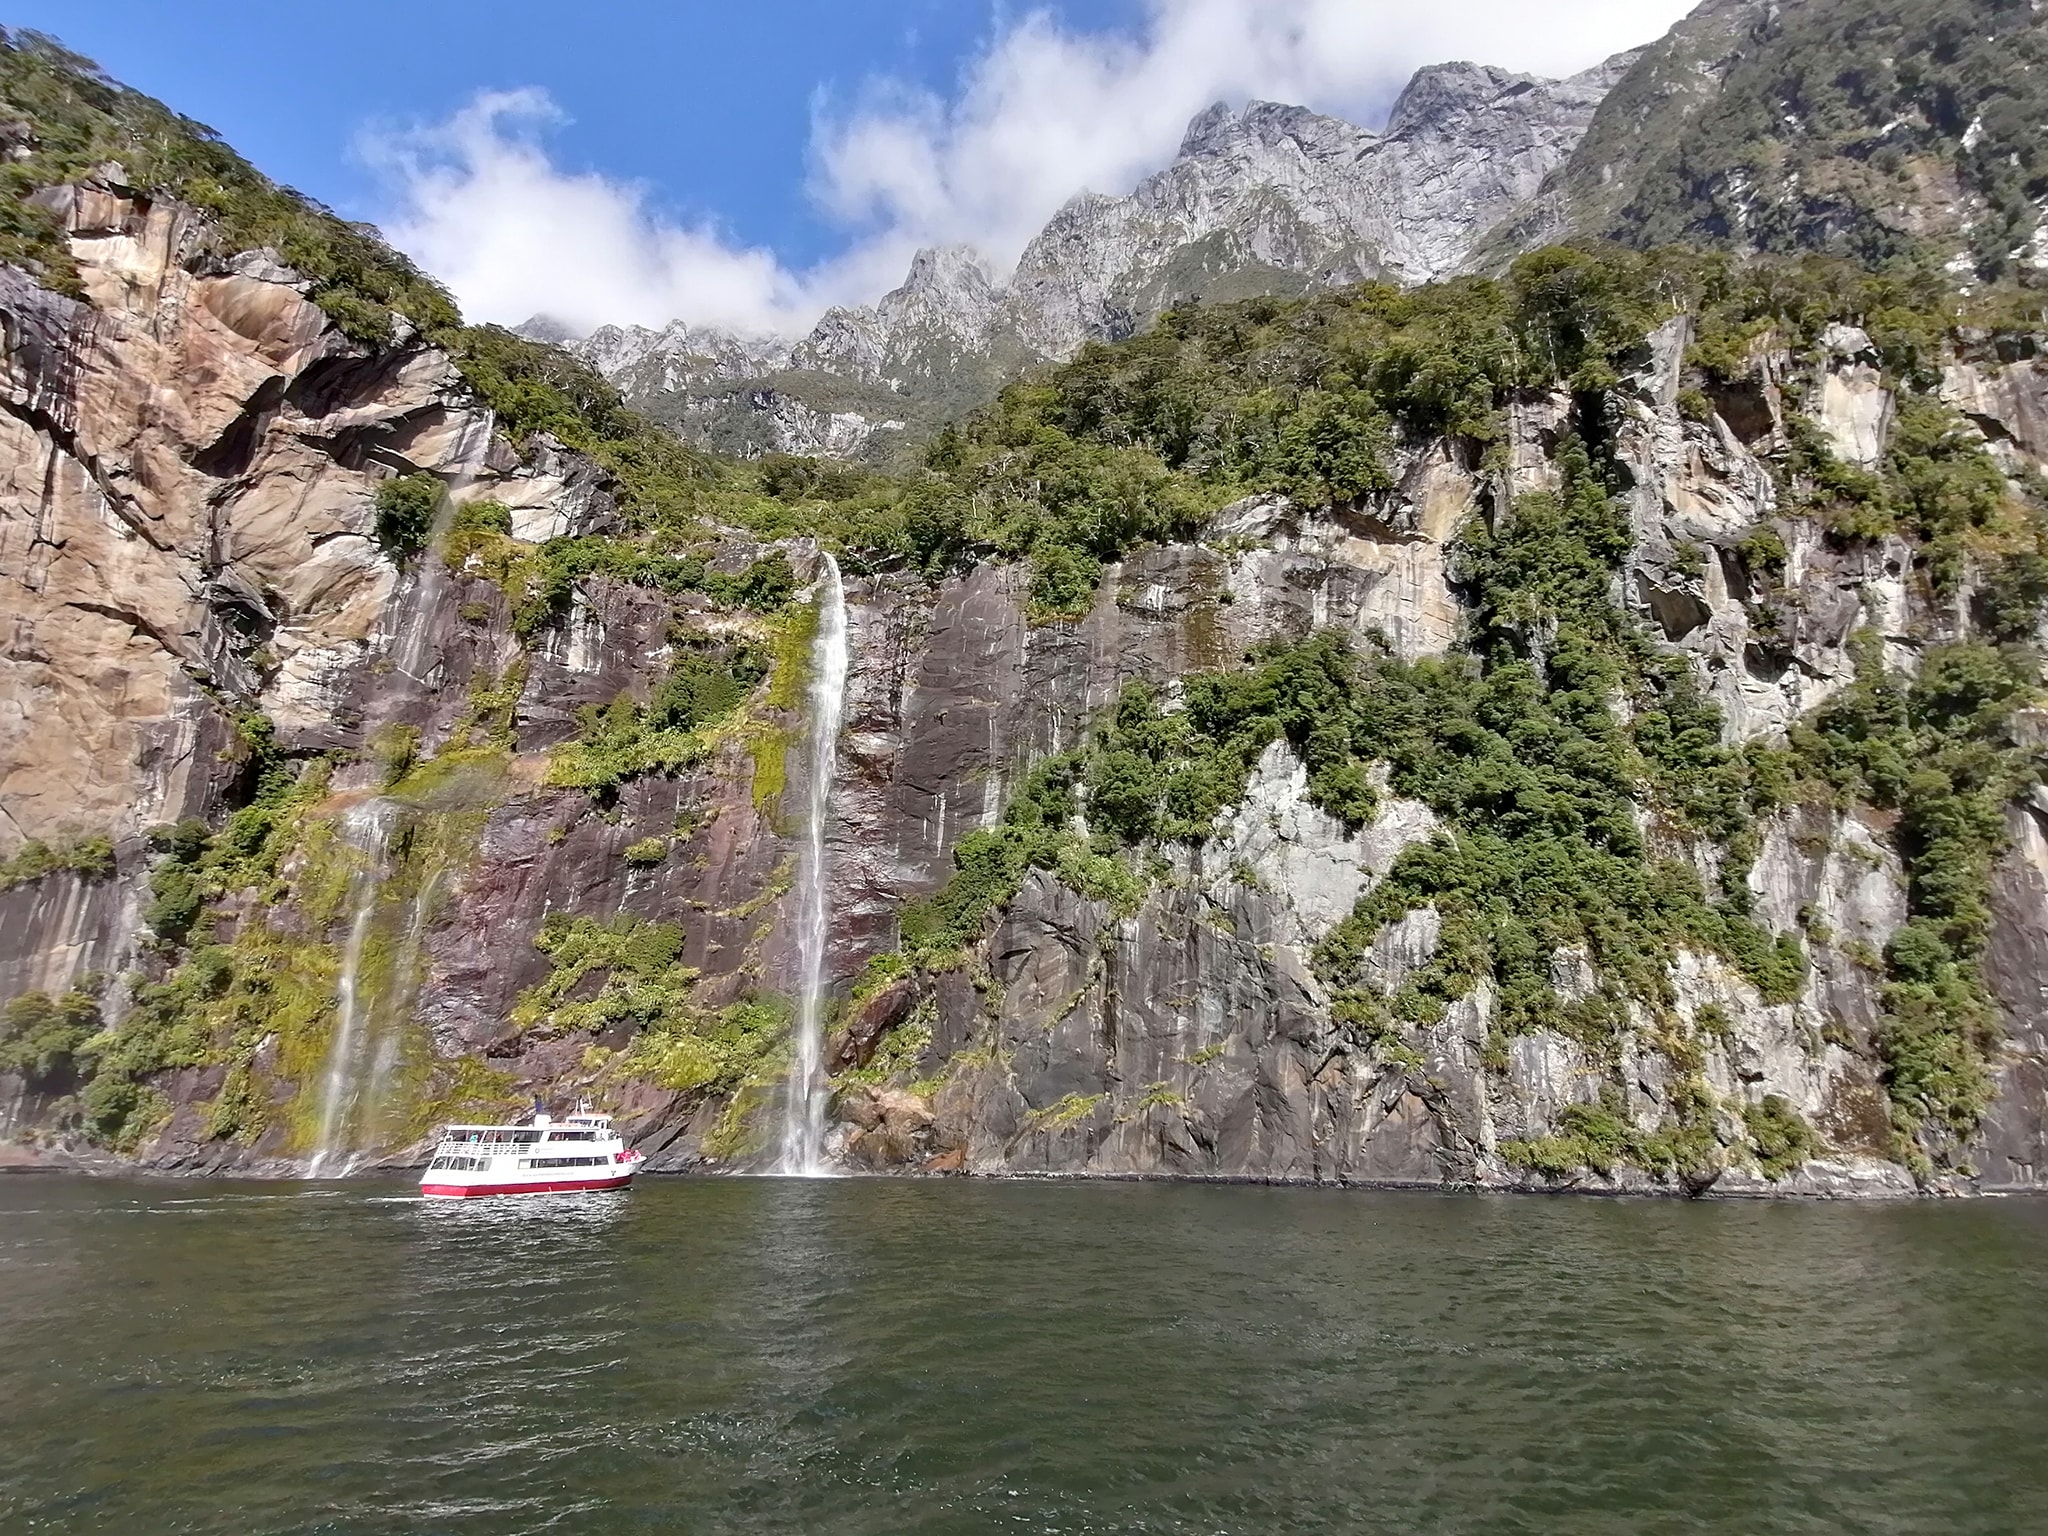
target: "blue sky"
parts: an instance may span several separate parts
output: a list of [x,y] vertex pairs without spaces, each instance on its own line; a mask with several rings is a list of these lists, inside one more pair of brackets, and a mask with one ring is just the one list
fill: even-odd
[[[571,120],[548,137],[558,164],[652,184],[681,215],[716,215],[743,243],[771,245],[795,265],[808,265],[834,249],[840,236],[804,195],[812,101],[818,94],[851,100],[871,76],[900,77],[943,92],[994,31],[994,8],[960,0],[701,0],[596,0],[578,7],[521,0],[349,0],[343,4],[235,4],[198,0],[9,0],[6,22],[52,33],[123,81],[214,127],[267,173],[359,218],[382,213],[378,182],[350,149],[365,126],[446,119],[480,90],[543,85]],[[1128,23],[1138,14],[1133,0],[1080,0],[1057,8],[1083,29]]]
[[217,0],[14,0],[4,20],[53,33],[124,81],[211,125],[265,171],[356,218],[371,219],[452,288],[471,317],[512,323],[544,309],[578,326],[687,318],[753,330],[802,331],[828,303],[869,301],[896,283],[919,245],[968,243],[1000,274],[1061,202],[1083,190],[1122,193],[1170,158],[1188,118],[1214,99],[1294,101],[1374,127],[1415,67],[1461,57],[1541,74],[1566,74],[1662,33],[1693,0],[1188,0],[752,0],[587,0],[579,7],[529,0],[343,0],[343,4],[230,4]]

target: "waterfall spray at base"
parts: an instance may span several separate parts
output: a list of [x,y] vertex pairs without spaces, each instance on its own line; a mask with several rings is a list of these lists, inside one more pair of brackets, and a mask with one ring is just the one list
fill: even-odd
[[348,811],[341,824],[346,842],[361,858],[350,878],[348,894],[350,922],[337,989],[337,1021],[319,1083],[320,1105],[317,1138],[307,1171],[309,1176],[347,1174],[355,1164],[353,1151],[385,1095],[386,1082],[397,1058],[397,1038],[378,1039],[375,999],[364,964],[383,888],[390,831],[398,807],[379,799]]
[[829,900],[825,842],[849,662],[844,591],[837,563],[828,554],[823,561],[810,693],[809,775],[805,805],[805,838],[798,883],[798,940],[799,986],[792,1069],[786,1096],[779,1173],[813,1177],[830,1172],[823,1151],[828,1084],[823,1064],[825,965],[829,934]]

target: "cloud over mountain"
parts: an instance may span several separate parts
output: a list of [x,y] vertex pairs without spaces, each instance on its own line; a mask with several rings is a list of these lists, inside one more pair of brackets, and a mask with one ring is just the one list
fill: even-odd
[[1687,0],[1452,0],[1422,8],[1392,0],[1150,0],[1143,23],[1131,32],[1076,32],[1049,11],[1031,11],[1004,26],[943,96],[887,79],[867,81],[846,107],[823,104],[814,115],[809,195],[847,230],[844,250],[816,268],[793,272],[771,251],[743,247],[715,225],[679,223],[661,212],[648,188],[555,166],[544,138],[561,114],[540,90],[485,93],[442,124],[365,136],[363,153],[390,177],[389,235],[450,284],[472,316],[511,323],[543,310],[581,328],[608,321],[656,324],[679,315],[741,330],[786,332],[807,326],[827,304],[866,301],[898,281],[919,246],[969,243],[1005,268],[1064,201],[1084,189],[1119,193],[1170,158],[1191,116],[1216,99],[1289,101],[1372,124],[1416,67],[1464,57],[1543,75],[1567,74],[1657,35],[1690,8]]

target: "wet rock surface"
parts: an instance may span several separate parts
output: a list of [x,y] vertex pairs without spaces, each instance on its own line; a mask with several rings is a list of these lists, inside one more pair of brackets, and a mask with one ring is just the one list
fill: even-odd
[[[712,1011],[793,987],[791,803],[807,750],[800,706],[775,705],[686,767],[631,779],[611,798],[548,784],[548,753],[581,731],[582,710],[647,696],[672,659],[675,630],[728,622],[677,599],[593,577],[545,640],[522,648],[497,585],[429,560],[399,569],[371,538],[373,488],[392,473],[434,472],[457,497],[504,501],[523,542],[607,526],[610,493],[592,464],[551,444],[511,454],[438,353],[401,345],[372,356],[338,336],[281,268],[185,262],[186,214],[91,187],[72,206],[91,304],[68,301],[0,270],[7,410],[0,414],[0,578],[13,596],[0,661],[0,854],[34,838],[110,834],[115,867],[97,880],[62,871],[0,892],[0,1000],[126,972],[161,975],[144,926],[152,825],[223,810],[238,776],[234,718],[260,709],[292,753],[335,755],[329,816],[383,794],[375,743],[403,727],[424,755],[477,750],[478,762],[405,806],[414,837],[453,839],[416,903],[420,960],[405,1009],[438,1070],[479,1063],[513,1096],[604,1090],[657,1170],[754,1167],[761,1153],[732,1127],[773,1107],[772,1085],[741,1101],[602,1072],[632,1031],[554,1036],[513,1025],[514,1004],[551,971],[537,940],[551,915],[679,925],[695,1004]],[[1907,1193],[1871,1048],[1881,1011],[1879,956],[1907,915],[1894,829],[1871,817],[1804,805],[1761,825],[1749,889],[1767,928],[1806,934],[1809,971],[1797,1000],[1770,1004],[1719,959],[1681,952],[1671,964],[1672,1020],[1638,1017],[1618,1062],[1556,1032],[1507,1036],[1484,984],[1398,1042],[1343,1020],[1315,976],[1315,948],[1436,820],[1425,806],[1384,792],[1375,819],[1352,832],[1308,803],[1304,765],[1276,743],[1203,845],[1180,852],[1134,910],[1084,898],[1041,869],[955,964],[855,990],[869,961],[894,949],[901,911],[945,884],[962,837],[994,823],[1033,761],[1073,746],[1130,680],[1160,685],[1331,626],[1411,660],[1445,654],[1464,625],[1450,547],[1460,527],[1554,481],[1568,398],[1536,393],[1511,402],[1498,455],[1438,441],[1403,446],[1390,492],[1327,510],[1260,496],[1221,509],[1195,542],[1131,551],[1077,621],[1033,623],[1024,568],[988,562],[929,585],[899,573],[849,578],[851,668],[828,838],[836,1155],[864,1170],[1517,1186],[1533,1182],[1503,1148],[1555,1133],[1571,1110],[1606,1103],[1644,1132],[1660,1124],[1676,1086],[1653,1032],[1684,1031],[1729,1122],[1696,1192],[1859,1197]],[[1787,358],[1766,354],[1707,422],[1681,410],[1682,321],[1647,338],[1611,421],[1635,544],[1620,592],[1724,709],[1730,741],[1769,740],[1855,677],[1850,635],[1870,623],[1899,668],[1950,625],[1894,542],[1845,546],[1779,508],[1766,457],[1785,435]],[[2038,1188],[2048,1139],[2048,812],[2013,811],[1986,968],[2007,1032],[1969,1188]],[[294,1167],[283,1044],[265,1041],[277,1123],[248,1145],[212,1132],[227,1074],[195,1066],[162,1079],[168,1115],[139,1156],[166,1170]],[[1944,390],[2015,467],[2041,459],[2044,374],[2020,358],[1956,364]],[[1845,458],[1880,453],[1893,412],[1857,335],[1837,335],[1803,397]],[[1771,1180],[1739,1155],[1741,1113],[1779,1099],[1824,1141],[1800,1169]],[[294,895],[222,912],[223,929],[340,946],[346,914]],[[1366,975],[1390,996],[1432,962],[1443,923],[1424,908],[1372,937]],[[59,1099],[0,1077],[0,1137],[41,1135]],[[475,750],[477,696],[513,679],[502,740]],[[1551,978],[1564,997],[1592,989],[1584,956],[1560,951]],[[1621,1170],[1576,1181],[1589,1189],[1673,1188]]]

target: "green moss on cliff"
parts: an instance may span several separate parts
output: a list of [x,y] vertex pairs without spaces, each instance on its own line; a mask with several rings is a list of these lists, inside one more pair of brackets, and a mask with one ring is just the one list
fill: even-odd
[[556,914],[546,921],[535,943],[551,960],[549,977],[520,996],[510,1020],[523,1029],[550,1034],[587,1033],[623,1042],[619,1053],[600,1064],[599,1073],[617,1072],[672,1092],[725,1097],[727,1102],[705,1147],[711,1157],[741,1156],[753,1147],[752,1115],[783,1074],[792,1010],[786,998],[758,992],[722,1007],[701,1007],[694,999],[698,973],[680,962],[684,934],[679,926],[624,917],[606,921]]
[[35,882],[53,873],[70,872],[91,880],[103,879],[114,873],[115,857],[112,841],[104,836],[86,836],[52,844],[41,840],[29,840],[12,856],[0,862],[0,891]]
[[547,978],[521,995],[510,1018],[521,1029],[555,1034],[623,1029],[631,1033],[683,1014],[698,973],[680,962],[684,936],[679,926],[624,917],[608,922],[556,913],[545,921],[534,943],[553,965]]
[[674,1091],[732,1092],[751,1079],[778,1080],[794,1011],[786,999],[761,992],[719,1009],[696,1012],[679,1008],[657,1021],[636,1039],[622,1062],[625,1072]]
[[587,706],[580,714],[581,734],[552,753],[547,778],[552,785],[587,789],[600,800],[611,800],[625,782],[645,774],[675,773],[707,760],[721,730],[769,675],[768,657],[759,646],[742,639],[712,641],[688,635],[679,638],[667,673],[654,685],[644,706],[625,693],[606,706]]

